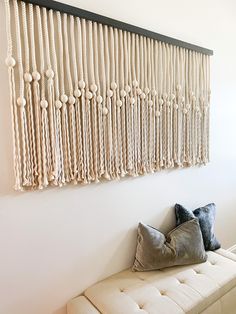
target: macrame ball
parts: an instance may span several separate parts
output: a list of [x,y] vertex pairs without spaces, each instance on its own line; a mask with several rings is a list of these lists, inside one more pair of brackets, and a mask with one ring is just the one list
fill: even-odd
[[167,107],[170,107],[171,103],[172,102],[168,101],[166,103]]
[[126,93],[124,89],[123,88],[120,92],[120,96],[123,97],[127,96],[126,95]]
[[16,65],[16,61],[15,60],[12,56],[8,56],[5,60],[5,64],[9,67],[14,67]]
[[96,84],[91,84],[90,88],[91,92],[96,93],[97,89],[98,89]]
[[111,89],[114,90],[117,88],[117,84],[114,82],[112,82],[111,85]]
[[92,100],[93,94],[89,91],[87,91],[86,94],[86,98],[90,100],[91,98]]
[[196,96],[194,94],[191,98],[194,103],[196,100]]
[[157,94],[157,91],[153,89],[151,90],[151,94],[154,98]]
[[159,105],[163,105],[164,103],[163,99],[159,99]]
[[137,88],[139,84],[138,85],[138,81],[134,80],[132,83],[133,87],[136,88]]
[[181,98],[182,103],[183,102],[185,101],[185,97],[183,95]]
[[159,117],[160,117],[161,113],[160,111],[156,111],[156,116]]
[[117,103],[116,103],[118,107],[121,107],[122,105],[122,101],[121,100],[117,100]]
[[102,96],[100,95],[98,95],[96,99],[99,105],[100,104],[101,104],[103,100]]
[[53,79],[54,77],[54,71],[50,68],[46,71],[46,75],[48,79]]
[[145,93],[142,92],[141,96],[140,94],[140,98],[144,100],[146,97]]
[[144,91],[146,95],[149,94],[150,90],[148,87],[145,87]]
[[108,109],[105,107],[103,107],[102,111],[103,115],[107,115],[108,113]]
[[80,97],[81,95],[81,91],[79,89],[75,89],[74,94],[75,97]]
[[171,100],[174,100],[175,98],[175,94],[171,94]]
[[125,90],[127,94],[130,93],[131,89],[131,88],[128,84],[125,88]]
[[39,72],[38,71],[34,71],[32,74],[32,76],[35,81],[39,81],[41,78],[41,76]]
[[60,109],[62,106],[62,102],[60,100],[56,100],[55,103],[55,105],[56,109]]
[[41,100],[40,104],[41,108],[46,109],[48,106],[48,102],[44,99],[42,100]]
[[19,97],[17,100],[17,102],[18,106],[23,107],[26,105],[26,99],[23,97]]
[[24,75],[24,78],[25,82],[29,83],[32,82],[32,75],[30,73],[26,72]]
[[151,108],[153,105],[153,101],[151,100],[150,99],[148,103]]
[[183,110],[184,115],[185,114],[189,113],[188,112],[188,111],[185,107]]
[[62,103],[67,103],[68,99],[68,96],[66,94],[62,94],[64,95],[61,95],[61,99]]
[[175,104],[174,107],[175,110],[178,110],[179,107],[178,104]]
[[137,94],[139,97],[142,93],[142,92],[141,88],[137,88]]
[[80,80],[78,84],[81,89],[84,89],[86,85],[84,81],[82,80]]
[[74,96],[70,95],[68,101],[70,105],[74,105],[76,100]]
[[107,97],[109,97],[109,98],[113,96],[113,91],[109,89],[108,91],[107,89]]

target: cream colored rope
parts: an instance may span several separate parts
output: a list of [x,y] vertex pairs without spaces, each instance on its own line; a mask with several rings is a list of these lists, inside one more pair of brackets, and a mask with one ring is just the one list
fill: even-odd
[[10,91],[11,113],[12,119],[13,144],[14,174],[15,172],[15,184],[14,188],[17,190],[22,190],[22,176],[21,157],[21,153],[19,137],[19,129],[17,113],[16,93],[16,89],[14,73],[14,69],[16,62],[13,56],[13,48],[11,30],[11,18],[10,5],[9,0],[4,0],[6,12],[6,26],[7,38],[8,42],[7,57],[5,61],[6,65],[8,68],[9,81]]
[[[108,26],[51,10],[17,0],[4,0],[6,9],[6,25],[8,44],[6,64],[8,66],[12,117],[15,184],[16,190],[42,188],[52,184],[59,186],[72,182],[85,184],[102,180],[117,179],[126,175],[135,176],[177,166],[190,166],[209,162],[209,120],[210,80],[209,57],[202,54]],[[13,43],[17,43],[15,48],[17,60],[13,58]],[[10,29],[12,24],[16,30]],[[13,70],[17,63],[17,71]]]

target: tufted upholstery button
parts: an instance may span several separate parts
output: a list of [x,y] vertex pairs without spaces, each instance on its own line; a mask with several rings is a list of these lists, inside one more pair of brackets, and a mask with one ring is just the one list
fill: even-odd
[[196,271],[195,269],[196,274],[201,274],[201,271],[197,269]]
[[166,295],[166,292],[164,291],[160,291],[160,293],[162,296]]
[[121,292],[123,293],[125,290],[124,288],[121,288],[120,291]]
[[143,309],[144,307],[144,305],[142,304],[140,305],[138,305],[140,309]]

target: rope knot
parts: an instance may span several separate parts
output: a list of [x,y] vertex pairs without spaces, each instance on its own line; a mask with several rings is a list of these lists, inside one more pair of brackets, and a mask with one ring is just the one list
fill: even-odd
[[86,94],[86,98],[90,100],[91,98],[92,100],[93,94],[89,91],[87,91]]
[[109,89],[107,92],[107,97],[111,98],[113,95],[113,91]]
[[46,109],[48,106],[48,102],[44,99],[42,100],[41,100],[40,104],[41,108]]
[[111,89],[113,90],[117,89],[117,85],[116,82],[113,81],[111,84]]
[[60,109],[62,106],[62,102],[60,100],[56,100],[55,105],[56,109]]
[[25,82],[29,83],[32,82],[32,75],[30,73],[26,72],[24,75],[24,78]]
[[120,92],[120,96],[123,97],[127,96],[126,95],[126,93],[124,89],[123,88]]
[[117,100],[117,104],[116,102],[117,106],[117,107],[121,107],[122,105],[122,101],[121,100]]
[[70,94],[68,101],[70,105],[74,105],[76,100],[75,101],[75,97],[71,95]]
[[67,103],[68,99],[68,96],[66,94],[62,94],[64,95],[61,95],[61,99],[62,103]]
[[15,60],[12,56],[8,56],[5,60],[6,67],[7,66],[9,67],[12,68],[16,65],[16,61]]
[[21,96],[21,97],[18,98],[17,101],[18,106],[23,107],[26,105],[26,99],[25,98]]
[[154,98],[157,94],[157,91],[154,89],[151,90],[151,94]]
[[81,95],[81,91],[79,89],[75,89],[74,92],[74,96],[79,98]]
[[150,91],[151,90],[147,87],[145,87],[144,91],[146,95],[148,95]]
[[137,86],[139,85],[137,80],[134,80],[132,83],[133,87],[135,88],[139,87]]
[[125,90],[127,94],[130,93],[131,89],[131,88],[128,84],[125,88]]
[[54,71],[50,68],[48,69],[47,69],[46,73],[45,73],[48,79],[53,79],[55,74],[54,75]]
[[103,115],[107,115],[108,113],[108,109],[105,107],[103,107],[102,111]]
[[91,84],[90,88],[93,93],[97,93],[96,92],[98,88],[96,84]]
[[139,97],[142,93],[142,92],[141,88],[138,88],[137,90],[137,94]]
[[96,99],[99,105],[100,104],[101,104],[103,100],[102,96],[100,95],[98,95]]
[[39,81],[41,78],[41,76],[39,72],[38,71],[34,71],[32,74],[32,76],[35,81]]
[[80,88],[83,89],[84,89],[86,84],[85,83],[83,80],[80,80],[79,83],[78,83]]

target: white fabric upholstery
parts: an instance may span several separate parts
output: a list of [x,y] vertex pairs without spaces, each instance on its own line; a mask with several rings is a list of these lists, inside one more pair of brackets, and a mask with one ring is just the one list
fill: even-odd
[[67,313],[70,314],[76,313],[85,314],[98,314],[100,313],[92,304],[87,298],[83,296],[79,296],[79,297],[72,299],[67,305]]
[[134,272],[127,270],[112,276],[102,281],[87,289],[84,294],[89,301],[94,305],[94,309],[100,312],[92,312],[87,307],[86,311],[78,306],[68,314],[91,314],[95,313],[114,314],[177,314],[184,313],[195,314],[199,313],[210,314],[236,314],[236,264],[233,260],[235,256],[226,257],[227,253],[223,250],[219,250],[216,252],[208,252],[208,258],[207,262],[200,264],[167,268],[159,271],[143,272]]

